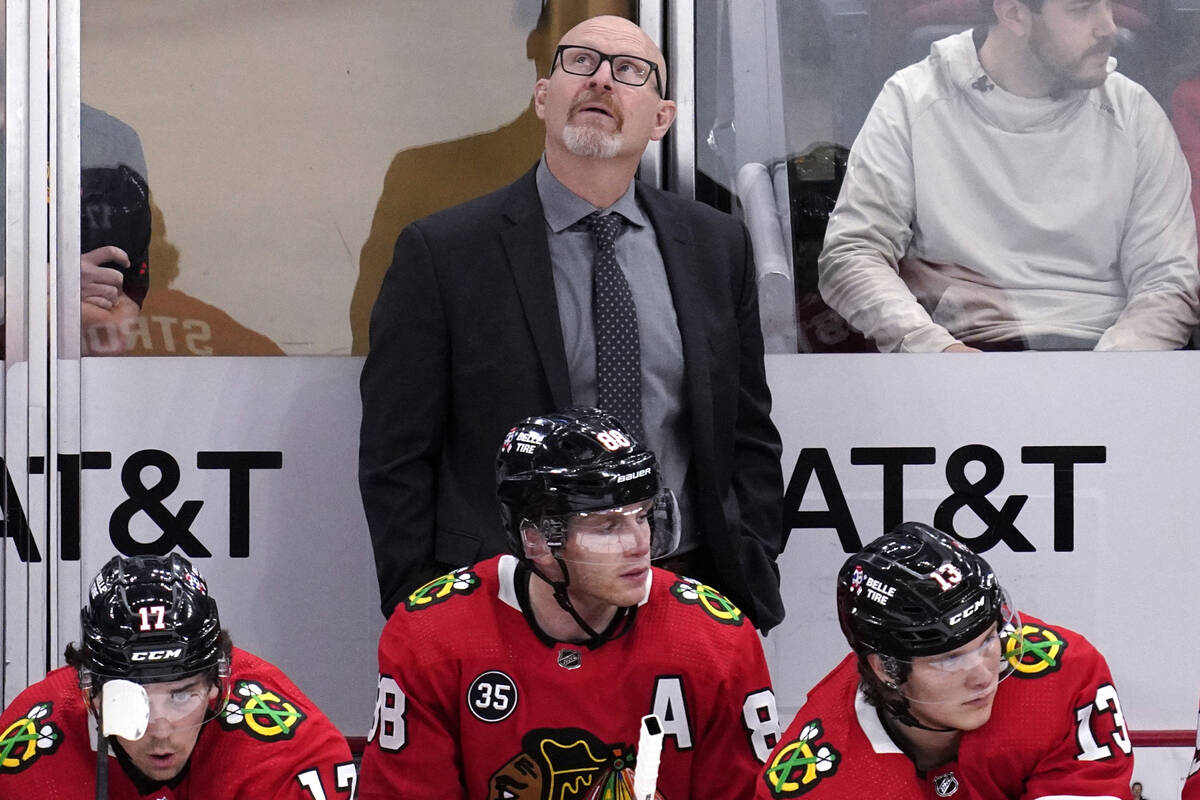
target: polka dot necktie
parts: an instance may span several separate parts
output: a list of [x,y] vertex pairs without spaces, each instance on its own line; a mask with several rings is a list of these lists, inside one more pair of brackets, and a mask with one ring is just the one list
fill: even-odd
[[596,356],[597,406],[619,418],[639,439],[642,435],[641,370],[640,345],[635,302],[627,280],[616,259],[615,239],[623,224],[623,219],[617,212],[602,216],[593,214],[586,218],[595,243],[592,313]]

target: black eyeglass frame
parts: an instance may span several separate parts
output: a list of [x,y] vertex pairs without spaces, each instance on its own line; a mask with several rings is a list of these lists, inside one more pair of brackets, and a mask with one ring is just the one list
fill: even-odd
[[[634,86],[642,86],[648,83],[650,75],[654,76],[659,97],[664,97],[663,89],[659,67],[655,62],[640,56],[629,54],[607,54],[594,48],[582,45],[567,45],[561,44],[557,47],[550,71],[551,75],[557,66],[562,65],[565,72],[569,74],[581,76],[590,76],[595,74],[603,63],[608,62],[613,79],[625,85]],[[631,83],[618,77],[614,68],[614,59],[627,58],[634,59],[649,65],[650,71],[641,83]],[[596,54],[599,58],[594,69],[590,72],[585,73],[575,72],[567,68],[561,54],[568,49],[582,49]]]

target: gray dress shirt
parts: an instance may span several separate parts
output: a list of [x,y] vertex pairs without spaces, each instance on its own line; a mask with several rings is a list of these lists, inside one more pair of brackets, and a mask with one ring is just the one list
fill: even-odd
[[637,310],[641,354],[643,423],[646,444],[657,456],[665,482],[675,491],[680,506],[683,533],[678,555],[694,549],[701,541],[693,526],[692,481],[688,475],[692,448],[687,436],[683,351],[674,305],[655,232],[636,200],[634,182],[609,209],[599,209],[570,191],[553,176],[543,158],[536,172],[537,189],[543,206],[560,321],[574,403],[594,406],[597,398],[595,349],[592,322],[592,282],[594,243],[584,218],[597,211],[620,214],[627,221],[615,242],[616,257],[631,288]]

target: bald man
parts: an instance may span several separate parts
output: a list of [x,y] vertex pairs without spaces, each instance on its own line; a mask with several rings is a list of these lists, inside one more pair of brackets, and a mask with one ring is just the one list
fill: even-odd
[[665,479],[680,499],[684,536],[675,556],[663,565],[721,589],[765,632],[784,617],[775,560],[783,546],[780,439],[769,415],[753,261],[746,231],[728,215],[640,183],[634,177],[646,146],[663,138],[675,118],[676,104],[667,98],[667,69],[661,52],[642,30],[622,17],[598,15],[572,28],[561,38],[548,75],[534,84],[533,110],[545,126],[544,156],[521,179],[494,193],[412,223],[402,231],[370,320],[370,348],[361,379],[360,485],[374,548],[383,612],[389,615],[400,599],[433,577],[505,551],[505,538],[495,509],[493,474],[495,447],[514,420],[570,405],[599,405],[593,311],[593,265],[598,253],[590,217],[617,215],[611,250],[628,286],[636,319],[637,403],[614,410],[657,453]]

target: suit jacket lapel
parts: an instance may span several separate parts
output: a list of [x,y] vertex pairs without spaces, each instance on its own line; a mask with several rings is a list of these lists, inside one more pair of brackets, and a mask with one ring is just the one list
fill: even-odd
[[713,429],[713,410],[710,377],[710,354],[705,322],[711,303],[702,290],[704,282],[698,272],[705,258],[697,249],[690,226],[680,214],[673,212],[669,199],[659,192],[638,182],[639,198],[655,229],[674,303],[682,343],[694,453],[694,457],[702,463],[711,463],[714,458]]
[[563,409],[571,404],[572,398],[543,213],[534,178],[535,173],[532,169],[511,186],[509,204],[504,213],[514,226],[502,232],[501,237],[515,285],[521,300],[522,308],[550,388],[554,407]]

